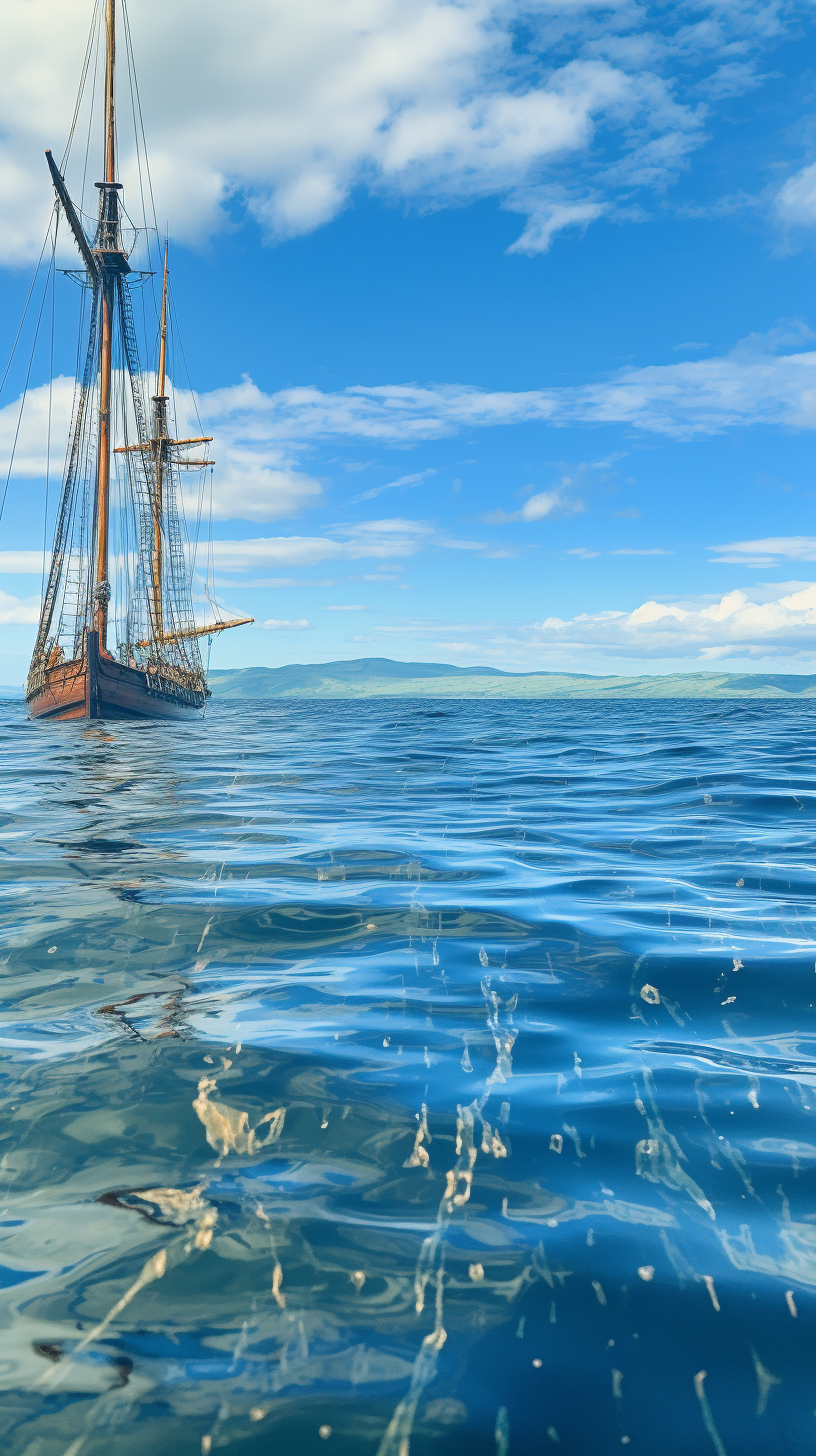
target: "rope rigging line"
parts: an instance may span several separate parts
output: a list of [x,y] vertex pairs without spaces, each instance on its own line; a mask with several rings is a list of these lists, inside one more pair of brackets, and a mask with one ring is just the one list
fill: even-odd
[[6,383],[23,329],[41,265],[47,248],[53,224],[54,213],[58,211],[58,205],[55,201],[49,220],[40,254],[34,272],[24,308],[4,373],[0,382],[0,397]]
[[[0,508],[0,520],[1,522],[8,494],[27,397],[33,363],[39,336],[40,327],[48,291],[49,273],[48,270],[35,326],[35,330],[24,383],[4,488]],[[35,275],[35,282],[41,264],[48,238],[46,238]],[[55,224],[56,206],[49,225],[49,232]]]
[[43,519],[43,547],[40,596],[42,605],[45,591],[45,565],[47,550],[47,531],[49,500],[52,426],[54,363],[56,270],[55,262],[59,220],[59,213],[57,209],[54,224],[52,254],[50,271],[51,293],[49,376],[48,411],[46,453],[46,468]]

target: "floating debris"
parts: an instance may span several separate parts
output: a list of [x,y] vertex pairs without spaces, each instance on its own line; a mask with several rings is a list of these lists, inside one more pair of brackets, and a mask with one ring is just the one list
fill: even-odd
[[699,1276],[706,1287],[710,1297],[713,1306],[716,1312],[720,1312],[720,1306],[715,1289],[713,1277],[708,1275]]
[[[72,1358],[99,1339],[111,1323],[130,1303],[141,1290],[164,1275],[167,1267],[167,1249],[161,1249],[145,1262],[138,1278],[112,1307],[102,1321],[87,1332],[71,1352]],[[49,1371],[44,1378],[43,1383],[53,1383],[61,1378],[70,1363],[70,1360]]]
[[794,1298],[793,1290],[785,1290],[785,1296],[786,1302],[791,1315],[794,1318],[798,1318],[798,1313]]
[[653,1115],[645,1114],[651,1136],[638,1142],[635,1149],[636,1173],[654,1183],[662,1183],[673,1190],[686,1192],[698,1206],[706,1212],[712,1220],[716,1218],[715,1210],[701,1189],[679,1164],[687,1159],[678,1142],[665,1128],[655,1099],[653,1082],[649,1071],[644,1071],[644,1082],[651,1105]]
[[507,1150],[497,1130],[493,1130],[490,1123],[482,1116],[482,1127],[481,1150],[484,1154],[492,1155],[497,1158],[507,1157]]
[[755,1349],[751,1346],[751,1353],[757,1378],[758,1394],[756,1412],[757,1416],[761,1416],[765,1411],[769,1395],[773,1387],[782,1383],[781,1378],[774,1376],[763,1364]]
[[470,1263],[468,1271],[470,1279],[474,1282],[480,1282],[484,1280],[485,1272],[481,1263]]
[[324,1424],[319,1427],[318,1432],[319,1437],[324,1440],[328,1439],[332,1434],[332,1428],[329,1424]]
[[[417,1404],[423,1391],[435,1375],[438,1355],[448,1337],[442,1323],[443,1305],[443,1266],[437,1272],[434,1329],[424,1338],[415,1362],[407,1395],[397,1406],[377,1451],[377,1456],[407,1456]],[[416,1312],[421,1312],[421,1305]]]
[[714,1422],[707,1397],[704,1388],[704,1384],[707,1374],[706,1370],[701,1370],[693,1378],[695,1392],[700,1403],[703,1420],[707,1431],[712,1441],[717,1456],[726,1456],[726,1452]]
[[[277,1141],[283,1129],[285,1114],[285,1109],[281,1107],[265,1114],[254,1128],[249,1128],[249,1113],[222,1103],[211,1102],[208,1094],[216,1089],[216,1079],[205,1076],[198,1082],[198,1097],[191,1103],[205,1129],[207,1142],[216,1151],[220,1150],[215,1166],[232,1150],[240,1154],[250,1154]],[[270,1124],[266,1136],[261,1138],[256,1136],[259,1129],[266,1124]]]
[[180,1225],[199,1215],[207,1206],[201,1195],[204,1184],[199,1184],[190,1190],[170,1188],[157,1188],[134,1192],[133,1196],[156,1206],[164,1218]]
[[361,1270],[355,1270],[350,1274],[349,1278],[354,1287],[357,1291],[361,1290],[365,1283],[366,1279],[365,1273]]
[[510,1433],[508,1412],[506,1406],[501,1406],[498,1411],[495,1424],[494,1433],[496,1448],[496,1456],[509,1456],[510,1448]]
[[564,1123],[563,1130],[570,1138],[573,1142],[575,1146],[577,1157],[581,1159],[587,1156],[582,1149],[580,1137],[575,1127]]
[[204,1214],[197,1226],[194,1242],[195,1248],[200,1251],[204,1251],[208,1249],[212,1241],[214,1230],[218,1217],[218,1211],[210,1207]]
[[550,1136],[549,1146],[550,1150],[554,1151],[559,1154],[563,1151],[563,1138],[561,1134],[554,1134]]
[[277,1260],[273,1272],[272,1291],[273,1297],[280,1309],[285,1309],[286,1305],[285,1295],[281,1292],[281,1288],[283,1280],[283,1271],[280,1262]]
[[651,1282],[654,1277],[655,1270],[653,1265],[643,1265],[638,1267],[637,1274],[645,1282]]
[[413,1150],[404,1163],[403,1168],[419,1166],[427,1168],[429,1164],[429,1154],[423,1144],[427,1139],[428,1144],[433,1141],[428,1128],[427,1118],[427,1104],[422,1104],[419,1126],[415,1138]]
[[604,1307],[607,1303],[607,1299],[601,1284],[596,1280],[592,1280],[592,1286],[598,1301]]
[[641,988],[640,995],[643,1001],[651,1005],[659,1005],[661,1000],[659,991],[653,986],[647,983]]

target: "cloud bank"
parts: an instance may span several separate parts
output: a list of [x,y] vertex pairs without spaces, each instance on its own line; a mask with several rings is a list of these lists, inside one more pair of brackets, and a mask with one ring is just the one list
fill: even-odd
[[673,602],[646,600],[630,611],[608,610],[580,613],[568,620],[553,616],[527,625],[502,621],[446,623],[416,620],[381,624],[367,640],[383,643],[410,635],[414,640],[427,641],[438,652],[474,662],[484,661],[513,670],[594,670],[605,661],[612,663],[611,672],[626,670],[626,664],[675,662],[701,670],[710,664],[737,660],[753,664],[784,662],[798,671],[812,670],[816,661],[816,584],[786,583],[766,587],[752,598],[745,590],[736,589],[719,598],[691,598]]
[[[764,82],[756,64],[796,20],[799,6],[780,0],[701,0],[693,12],[683,6],[647,7],[624,0],[529,4],[516,0],[241,0],[227,7],[214,0],[138,0],[130,15],[158,213],[177,238],[197,243],[228,224],[228,210],[247,209],[271,240],[305,234],[339,214],[356,188],[428,206],[452,206],[490,195],[527,219],[512,249],[528,254],[545,251],[560,230],[586,227],[599,217],[636,215],[635,198],[660,196],[708,138],[712,110]],[[68,134],[92,6],[85,0],[6,0],[2,14],[4,77],[0,109],[0,261],[19,263],[37,253],[51,201],[41,153],[49,145],[59,156]],[[127,142],[127,102],[121,106],[121,176],[133,205],[139,194],[133,147]],[[793,179],[780,194],[779,208],[801,214],[804,183]],[[82,140],[69,162],[68,181],[81,194]],[[92,207],[94,174],[87,179],[85,202]]]
[[609,655],[637,658],[697,657],[702,663],[735,656],[796,657],[804,661],[816,659],[814,632],[816,625],[816,585],[805,585],[792,592],[784,592],[772,601],[752,602],[745,591],[733,590],[713,604],[665,604],[650,599],[629,613],[613,611],[579,615],[568,621],[552,616],[534,626],[535,641],[542,646],[568,647],[584,652],[591,647]]

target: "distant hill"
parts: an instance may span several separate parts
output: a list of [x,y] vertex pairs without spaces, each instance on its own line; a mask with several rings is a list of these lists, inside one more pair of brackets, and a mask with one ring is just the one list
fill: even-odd
[[464,668],[440,663],[404,663],[385,658],[365,658],[319,664],[293,664],[278,668],[258,667],[211,672],[209,682],[214,696],[245,699],[272,698],[353,698],[383,696],[443,698],[699,698],[796,698],[816,696],[816,675],[700,673],[629,677],[604,677],[587,674],[539,673],[512,674],[493,667]]

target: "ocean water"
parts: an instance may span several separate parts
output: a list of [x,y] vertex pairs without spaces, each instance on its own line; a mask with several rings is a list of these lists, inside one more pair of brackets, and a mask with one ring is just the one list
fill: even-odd
[[2,1118],[0,1122],[0,1436],[7,1456],[193,1456],[210,1451],[385,1456],[563,1456],[811,1453],[816,1447],[816,960],[808,921],[812,718],[801,704],[777,703],[379,701],[215,703],[206,720],[180,725],[29,723],[19,702],[2,706]]

